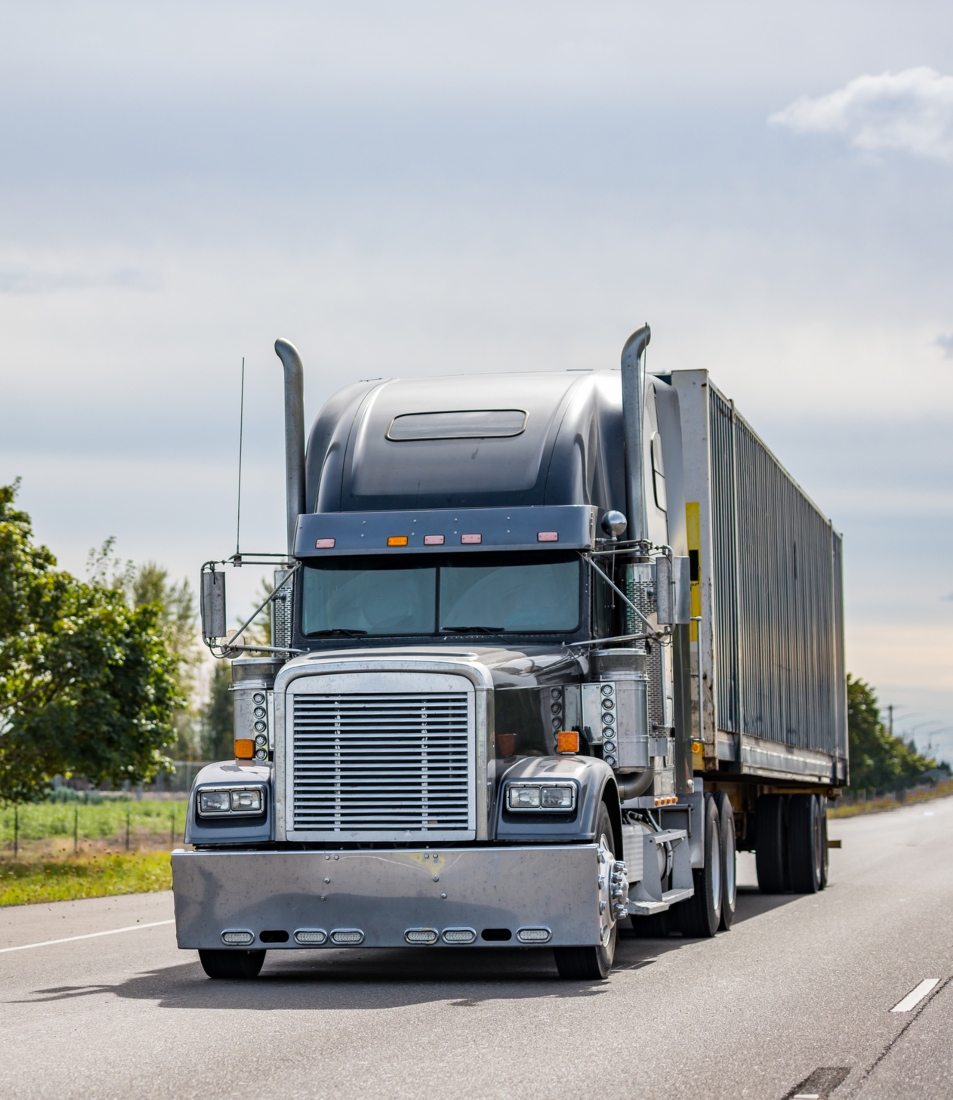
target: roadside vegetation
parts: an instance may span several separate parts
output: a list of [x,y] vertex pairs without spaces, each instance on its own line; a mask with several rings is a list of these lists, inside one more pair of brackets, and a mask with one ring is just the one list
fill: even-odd
[[185,810],[182,800],[134,799],[129,795],[171,768],[171,758],[196,759],[207,748],[225,748],[224,726],[230,719],[226,669],[214,674],[213,707],[198,700],[200,653],[194,597],[187,582],[171,583],[165,570],[153,561],[137,566],[114,557],[112,539],[90,555],[84,580],[58,567],[54,554],[34,540],[30,516],[16,506],[17,483],[0,487],[0,905],[168,888],[168,850],[183,837]]
[[136,801],[130,799],[96,798],[95,801],[61,800],[7,807],[0,811],[0,849],[5,855],[25,858],[33,855],[76,854],[110,848],[134,849],[164,847],[168,849],[182,841],[185,821],[186,803],[185,799]]
[[61,901],[171,889],[171,868],[168,852],[139,852],[131,854],[109,853],[66,860],[0,862],[0,907],[20,904]]
[[919,753],[913,741],[892,735],[883,721],[875,692],[867,682],[848,675],[847,685],[850,770],[850,787],[830,811],[832,818],[894,808],[912,802],[923,801],[953,793],[949,765]]

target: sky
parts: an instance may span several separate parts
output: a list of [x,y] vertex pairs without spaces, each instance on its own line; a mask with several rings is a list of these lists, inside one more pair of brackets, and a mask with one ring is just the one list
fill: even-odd
[[[20,501],[63,566],[82,573],[89,550],[112,536],[121,558],[160,561],[174,577],[196,578],[201,562],[234,551],[240,364],[247,364],[242,548],[281,550],[284,526],[281,374],[273,339],[291,338],[305,359],[308,419],[334,390],[356,378],[616,366],[625,336],[646,319],[653,326],[649,371],[705,367],[845,537],[848,667],[896,707],[896,728],[953,760],[953,266],[953,21],[941,3],[570,2],[559,0],[284,2],[36,3],[0,3],[0,483],[21,476]],[[232,588],[233,609],[250,600],[262,574],[248,569]]]

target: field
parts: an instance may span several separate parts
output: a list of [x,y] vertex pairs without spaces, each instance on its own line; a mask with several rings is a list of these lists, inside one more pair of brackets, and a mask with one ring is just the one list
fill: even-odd
[[0,853],[7,858],[14,856],[25,858],[62,854],[75,854],[143,848],[169,848],[182,841],[186,808],[186,801],[128,800],[103,799],[97,803],[74,802],[59,803],[47,802],[0,809]]
[[168,889],[172,886],[168,852],[183,840],[186,801],[103,799],[97,802],[50,802],[0,809],[0,906],[85,898]]

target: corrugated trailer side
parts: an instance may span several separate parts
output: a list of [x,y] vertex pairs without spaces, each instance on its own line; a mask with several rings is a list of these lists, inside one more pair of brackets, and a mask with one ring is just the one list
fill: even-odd
[[848,779],[842,585],[842,542],[839,534],[711,381],[706,370],[673,372],[670,379],[680,398],[689,550],[692,561],[692,711],[695,770],[713,778],[742,778],[777,785],[843,785]]

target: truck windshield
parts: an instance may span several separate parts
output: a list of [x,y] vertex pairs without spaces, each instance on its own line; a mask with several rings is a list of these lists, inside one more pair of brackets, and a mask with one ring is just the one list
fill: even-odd
[[572,632],[579,628],[581,563],[577,556],[515,557],[486,554],[461,560],[442,558],[387,560],[328,560],[316,565],[309,564],[303,569],[302,632],[307,636],[422,635],[465,633],[537,633]]

